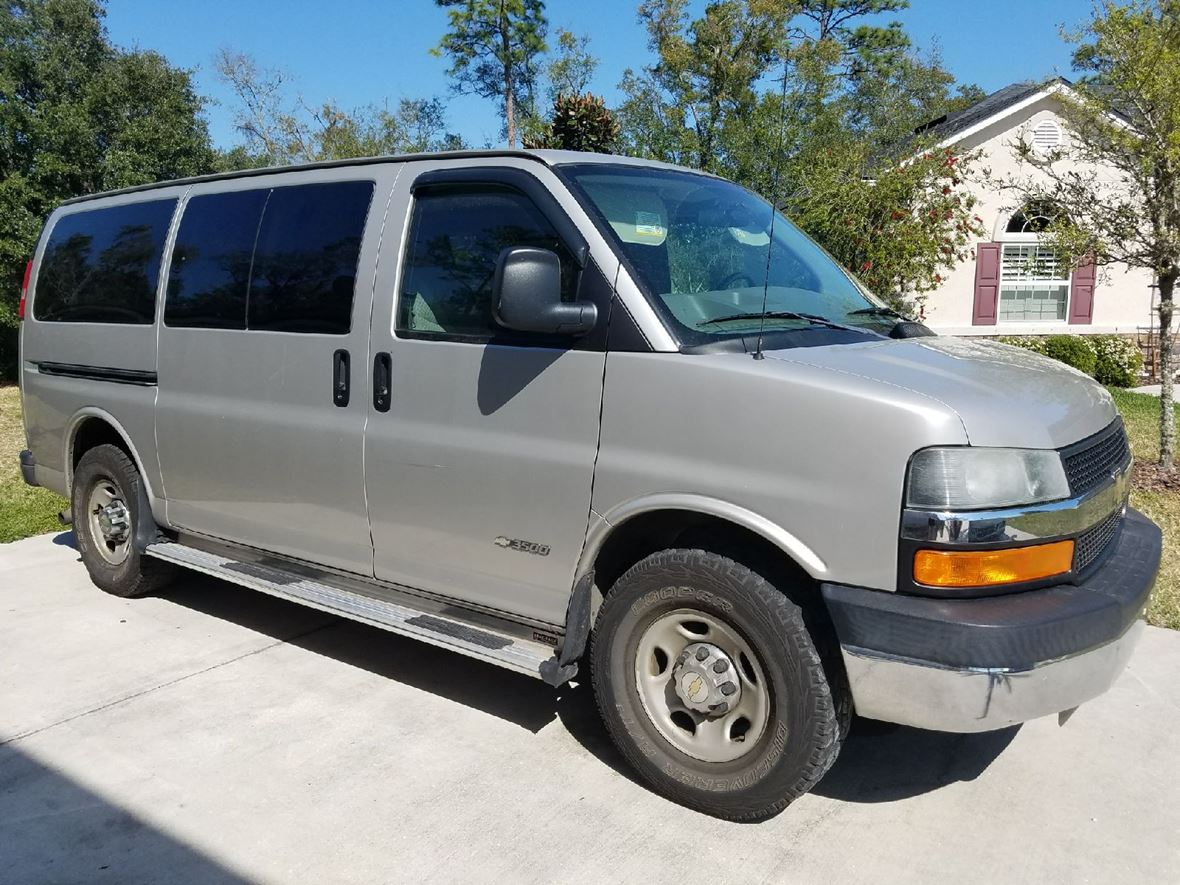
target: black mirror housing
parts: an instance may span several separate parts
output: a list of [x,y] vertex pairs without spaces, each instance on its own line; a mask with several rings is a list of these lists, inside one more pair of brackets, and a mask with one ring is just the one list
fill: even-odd
[[597,321],[597,306],[591,302],[562,302],[561,297],[561,266],[559,257],[553,251],[532,247],[514,247],[503,249],[498,258],[493,284],[495,321],[500,325],[511,330],[546,334],[579,336],[591,332]]

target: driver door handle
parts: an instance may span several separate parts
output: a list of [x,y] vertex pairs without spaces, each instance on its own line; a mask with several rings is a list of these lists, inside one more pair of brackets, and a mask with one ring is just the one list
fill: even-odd
[[389,411],[391,404],[391,356],[388,352],[377,353],[374,359],[373,374],[373,405],[376,411],[383,412]]
[[347,350],[337,349],[333,356],[333,402],[338,407],[345,407],[349,404],[350,396],[350,356]]

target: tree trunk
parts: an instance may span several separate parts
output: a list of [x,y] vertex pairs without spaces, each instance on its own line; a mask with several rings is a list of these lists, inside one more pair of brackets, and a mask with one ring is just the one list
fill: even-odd
[[1176,446],[1175,418],[1173,405],[1174,401],[1173,331],[1172,324],[1174,287],[1179,274],[1174,270],[1170,270],[1159,278],[1160,303],[1158,309],[1160,320],[1160,361],[1161,375],[1160,420],[1160,464],[1167,470],[1174,469]]
[[[505,103],[508,145],[509,149],[516,149],[516,133],[514,115],[514,103],[511,91],[507,91]],[[506,82],[510,82],[510,78],[506,78]]]
[[501,1],[499,22],[502,50],[501,62],[503,66],[505,97],[505,115],[508,144],[509,149],[516,149],[516,134],[514,96],[514,85],[511,44],[510,26],[505,5]]

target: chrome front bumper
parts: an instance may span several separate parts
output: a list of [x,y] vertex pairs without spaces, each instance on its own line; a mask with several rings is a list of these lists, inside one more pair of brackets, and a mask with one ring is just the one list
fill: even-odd
[[1070,709],[1105,692],[1124,669],[1142,629],[1141,616],[1158,572],[1163,540],[1158,526],[1130,508],[1108,558],[1083,582],[982,598],[930,598],[831,584],[820,586],[838,635],[857,714],[923,728],[956,732],[987,731]]
[[1040,664],[1024,671],[999,668],[944,668],[931,664],[843,649],[843,656],[858,715],[933,730],[955,732],[976,732],[993,730],[1077,707],[1107,691],[1125,667],[1145,624],[1138,619],[1115,641],[1080,654]]

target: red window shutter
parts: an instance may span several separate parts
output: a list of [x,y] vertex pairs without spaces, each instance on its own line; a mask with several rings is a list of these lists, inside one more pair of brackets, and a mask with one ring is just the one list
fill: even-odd
[[1068,324],[1092,324],[1094,294],[1096,283],[1096,265],[1086,258],[1073,272],[1071,279],[1070,297],[1068,312]]
[[997,316],[1000,274],[1000,243],[979,243],[976,247],[976,270],[972,321],[974,325],[996,325]]

